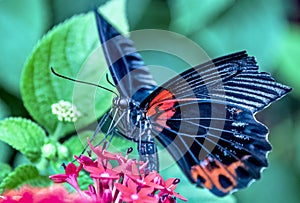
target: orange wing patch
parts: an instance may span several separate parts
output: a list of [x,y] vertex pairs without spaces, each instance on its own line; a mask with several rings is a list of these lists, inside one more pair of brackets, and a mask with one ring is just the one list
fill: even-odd
[[244,166],[243,162],[239,160],[235,162],[234,162],[227,166],[222,164],[221,162],[215,159],[209,158],[205,158],[199,165],[195,165],[191,167],[191,174],[193,179],[199,186],[203,186],[208,189],[211,190],[217,190],[217,194],[218,193],[222,196],[227,194],[231,191],[237,187],[237,178],[236,169],[239,167],[244,167]]

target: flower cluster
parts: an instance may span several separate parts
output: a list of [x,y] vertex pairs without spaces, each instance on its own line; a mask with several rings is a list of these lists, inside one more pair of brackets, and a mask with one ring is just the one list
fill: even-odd
[[[144,174],[146,163],[128,158],[128,154],[133,150],[129,148],[125,156],[119,153],[112,153],[107,151],[99,146],[93,147],[90,143],[91,150],[97,155],[95,160],[87,156],[82,155],[79,157],[75,157],[79,164],[77,167],[73,162],[66,165],[64,174],[56,174],[49,177],[56,183],[62,183],[66,182],[74,188],[81,197],[84,202],[93,202],[110,203],[114,202],[118,203],[122,202],[143,203],[163,203],[176,202],[176,198],[186,201],[184,197],[175,192],[176,186],[179,182],[179,179],[171,178],[165,181],[163,179],[157,172],[151,172],[148,174]],[[92,179],[94,184],[88,186],[87,190],[81,190],[79,186],[78,179],[79,173],[82,169],[89,174]]]
[[81,114],[74,105],[67,101],[61,100],[57,103],[51,104],[52,114],[57,115],[58,120],[68,122],[73,122],[77,121],[78,118]]
[[[70,193],[62,186],[56,184],[49,187],[41,188],[36,188],[25,186],[18,190],[13,190],[5,192],[0,198],[0,203],[36,202],[51,203],[55,202],[60,203],[65,203],[69,202],[76,203],[82,202],[93,203],[119,203],[123,202],[134,203],[175,203],[177,198],[187,202],[187,199],[175,192],[176,187],[180,179],[172,178],[165,181],[157,172],[152,172],[145,174],[146,163],[128,158],[128,154],[132,152],[132,148],[129,148],[125,156],[119,153],[111,153],[100,147],[93,147],[90,143],[90,148],[97,155],[95,159],[83,155],[79,157],[75,156],[78,163],[77,165],[72,162],[64,166],[65,173],[49,176],[56,183],[67,183],[75,189],[77,193]],[[86,190],[82,190],[78,180],[80,171],[85,171],[93,179],[93,184],[89,185]]]

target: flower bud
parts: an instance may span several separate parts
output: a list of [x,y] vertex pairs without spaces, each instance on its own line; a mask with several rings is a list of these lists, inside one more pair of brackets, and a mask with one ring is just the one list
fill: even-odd
[[58,158],[60,159],[64,159],[68,158],[69,152],[68,148],[66,146],[59,144],[57,144]]
[[42,153],[45,158],[51,159],[55,158],[57,151],[57,149],[55,145],[51,143],[48,143],[42,146]]

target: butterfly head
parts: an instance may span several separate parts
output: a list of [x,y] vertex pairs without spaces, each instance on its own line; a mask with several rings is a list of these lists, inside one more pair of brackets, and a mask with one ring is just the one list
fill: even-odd
[[123,110],[128,109],[129,105],[130,105],[131,101],[129,98],[121,97],[115,97],[113,100],[113,105],[118,107],[119,109]]

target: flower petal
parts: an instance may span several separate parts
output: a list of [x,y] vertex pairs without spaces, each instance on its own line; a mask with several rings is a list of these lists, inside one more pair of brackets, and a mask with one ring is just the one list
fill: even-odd
[[77,172],[77,168],[75,164],[71,162],[66,166],[65,170],[66,174],[67,175],[76,174]]
[[55,183],[62,183],[66,182],[66,180],[68,176],[64,174],[54,174],[56,175],[52,175],[48,177]]
[[151,195],[153,193],[154,189],[153,187],[149,187],[145,188],[141,188],[139,192],[138,193],[139,195],[144,196]]
[[130,195],[136,192],[135,189],[131,188],[129,188],[119,183],[116,183],[114,184],[117,189],[124,195]]
[[180,193],[173,192],[173,194],[175,197],[180,199],[184,201],[187,201],[187,199],[179,194]]

